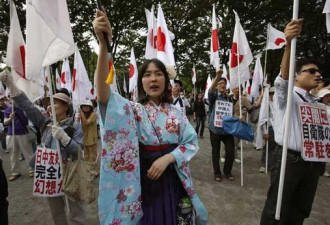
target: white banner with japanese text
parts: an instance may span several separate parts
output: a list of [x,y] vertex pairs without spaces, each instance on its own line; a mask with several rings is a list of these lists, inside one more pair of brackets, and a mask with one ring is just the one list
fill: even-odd
[[230,116],[232,116],[233,112],[233,104],[230,102],[218,100],[216,100],[214,107],[215,107],[214,124],[215,127],[223,127],[223,117],[227,115]]
[[315,103],[310,103],[304,102],[302,103],[298,103],[299,117],[301,127],[302,141],[303,139],[302,148],[302,157],[305,161],[324,162],[330,162],[330,128],[328,115],[326,106],[321,104]]
[[33,196],[46,197],[54,197],[64,195],[64,193],[62,190],[62,181],[61,168],[62,164],[58,150],[55,150],[37,146],[38,147],[36,151],[35,168],[34,178],[33,191]]

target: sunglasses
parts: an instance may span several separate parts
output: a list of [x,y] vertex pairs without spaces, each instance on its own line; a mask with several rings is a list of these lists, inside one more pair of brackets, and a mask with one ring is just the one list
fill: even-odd
[[317,71],[320,75],[321,73],[322,72],[318,69],[312,68],[307,69],[303,70],[298,73],[299,74],[303,72],[309,72],[311,74],[315,74]]

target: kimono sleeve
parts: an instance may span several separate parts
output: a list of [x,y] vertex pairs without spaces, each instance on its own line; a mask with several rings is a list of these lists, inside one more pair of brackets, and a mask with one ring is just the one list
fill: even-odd
[[197,152],[199,148],[197,136],[195,130],[189,122],[186,117],[181,117],[182,122],[181,127],[179,141],[179,146],[175,149],[172,152],[176,160],[176,163],[179,169],[180,169],[187,165]]

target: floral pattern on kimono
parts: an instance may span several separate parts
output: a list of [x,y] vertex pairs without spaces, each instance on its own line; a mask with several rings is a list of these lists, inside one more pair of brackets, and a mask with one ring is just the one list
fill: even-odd
[[157,106],[151,100],[144,106],[138,103],[131,102],[118,94],[110,91],[109,99],[106,106],[99,105],[101,114],[100,122],[102,142],[102,150],[99,193],[99,210],[100,220],[102,225],[116,225],[137,224],[143,215],[141,205],[141,193],[139,155],[139,141],[145,145],[174,144],[178,144],[178,147],[171,152],[176,159],[175,168],[178,175],[188,196],[191,200],[194,208],[195,219],[195,223],[199,225],[207,224],[208,217],[206,209],[195,192],[193,186],[192,180],[188,163],[197,152],[199,147],[196,132],[182,112],[172,105],[164,103]]

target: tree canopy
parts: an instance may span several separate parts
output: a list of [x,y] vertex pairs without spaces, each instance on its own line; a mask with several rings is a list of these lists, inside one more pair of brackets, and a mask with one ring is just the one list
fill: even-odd
[[[175,38],[172,43],[175,50],[175,58],[177,65],[177,70],[186,90],[191,90],[191,69],[195,63],[197,77],[196,88],[204,89],[208,74],[215,75],[215,69],[209,65],[210,60],[209,51],[210,47],[211,25],[212,3],[216,5],[217,20],[222,24],[218,28],[221,55],[225,50],[230,49],[234,30],[235,21],[233,10],[237,12],[250,44],[254,56],[261,53],[263,58],[267,32],[267,24],[271,23],[276,29],[283,30],[292,17],[292,1],[279,0],[275,1],[267,0],[258,2],[250,0],[235,1],[227,0],[212,1],[198,0],[191,0],[183,1],[173,0],[161,2],[167,24],[169,30],[175,34]],[[148,0],[131,0],[125,1],[119,0],[103,1],[113,30],[112,47],[117,74],[121,87],[123,75],[128,76],[130,50],[133,46],[138,65],[144,61],[144,55],[146,39],[147,25],[145,14],[145,8],[150,9],[153,3],[157,9],[156,1]],[[330,55],[330,35],[326,33],[325,15],[321,13],[326,0],[307,1],[300,0],[299,17],[304,19],[302,33],[298,39],[297,52],[297,58],[308,57],[313,57],[320,62],[320,67],[323,72],[323,77],[329,81],[330,67],[329,61]],[[95,38],[92,25],[96,7],[96,0],[67,0],[74,37],[80,50],[90,77],[93,77],[96,65],[97,56],[88,43]],[[9,7],[7,1],[1,1],[0,6],[0,62],[4,63],[9,27]],[[268,76],[272,82],[278,73],[283,50],[268,50],[267,71]],[[22,30],[25,30],[25,0],[15,0]],[[264,64],[264,57],[261,62]]]

